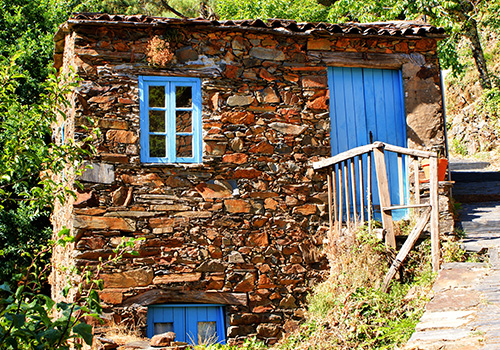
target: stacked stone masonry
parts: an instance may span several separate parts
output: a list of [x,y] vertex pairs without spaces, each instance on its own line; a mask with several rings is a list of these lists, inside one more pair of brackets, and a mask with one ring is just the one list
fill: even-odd
[[[325,176],[312,170],[311,163],[330,155],[330,119],[327,73],[328,62],[321,54],[333,52],[385,54],[409,58],[398,61],[403,73],[408,136],[410,147],[427,148],[444,143],[440,80],[435,38],[422,36],[396,37],[331,34],[313,35],[286,34],[277,30],[232,30],[216,25],[189,26],[176,22],[170,26],[131,26],[118,22],[84,21],[62,27],[56,38],[56,63],[63,72],[74,68],[82,80],[71,101],[73,106],[65,131],[68,137],[79,138],[86,133],[87,117],[96,122],[102,132],[96,141],[97,155],[90,161],[95,167],[81,178],[83,189],[78,191],[78,199],[55,211],[53,218],[56,231],[63,226],[70,227],[76,238],[74,245],[54,254],[55,264],[97,265],[100,258],[108,257],[124,237],[145,238],[136,244],[137,256],[126,256],[115,265],[106,267],[101,275],[105,288],[101,293],[105,311],[116,323],[127,322],[144,331],[147,305],[172,302],[225,304],[228,323],[227,337],[233,342],[251,334],[270,343],[279,339],[283,331],[294,327],[304,316],[306,297],[326,275],[329,266],[322,248],[328,224]],[[139,96],[138,79],[140,75],[194,77],[202,79],[202,101],[203,154],[201,164],[143,164],[140,158]],[[147,61],[147,43],[155,36],[168,38],[172,59],[162,68]],[[56,298],[64,283],[64,273],[55,273],[52,279]],[[377,62],[368,61],[364,65],[377,67]]]

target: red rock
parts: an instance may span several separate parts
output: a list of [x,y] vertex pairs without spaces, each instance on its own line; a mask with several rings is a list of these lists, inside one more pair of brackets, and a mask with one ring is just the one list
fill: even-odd
[[78,228],[92,230],[117,230],[129,232],[132,232],[136,230],[136,224],[134,220],[124,218],[116,217],[104,217],[92,216],[76,215],[74,218],[74,228]]
[[250,246],[255,246],[266,247],[269,245],[269,241],[268,236],[266,232],[260,232],[256,233],[250,234],[247,240],[247,245]]
[[226,65],[226,67],[224,73],[223,73],[226,78],[230,79],[234,79],[239,75],[239,71],[240,67],[232,65]]
[[252,309],[253,314],[254,313],[265,313],[273,310],[273,307],[271,306],[257,306]]
[[268,218],[261,218],[254,220],[254,221],[252,225],[253,227],[258,228],[262,227],[268,220]]
[[224,123],[233,124],[243,124],[248,125],[254,123],[255,119],[254,113],[241,111],[242,112],[224,112],[221,117],[221,121]]
[[99,95],[93,97],[88,100],[88,103],[93,103],[104,104],[113,102],[115,99],[115,97],[110,95],[106,96],[103,96]]
[[231,213],[248,213],[250,212],[252,208],[251,204],[243,200],[239,199],[228,199],[224,201],[224,205],[227,211]]
[[317,210],[317,206],[314,204],[306,204],[299,207],[294,207],[292,213],[294,214],[298,214],[296,213],[303,215],[311,215],[315,214]]
[[226,163],[243,164],[247,162],[248,160],[248,155],[243,153],[235,153],[231,154],[228,154],[224,155],[222,161]]
[[287,274],[294,274],[303,273],[307,271],[302,265],[298,264],[295,264],[291,265],[287,265],[283,270],[284,273]]
[[262,273],[259,277],[258,284],[258,288],[274,288],[277,286],[273,283],[272,283],[271,279],[269,279],[269,277],[263,274]]
[[219,109],[220,93],[218,92],[216,93],[214,93],[210,99],[210,100],[212,104],[212,110],[216,111],[217,110]]
[[106,133],[106,139],[111,142],[120,143],[125,143],[129,144],[137,142],[138,138],[132,131],[110,129]]
[[173,273],[154,277],[153,282],[153,284],[159,284],[178,283],[195,282],[200,280],[202,275],[201,273],[197,272],[195,273]]
[[241,281],[235,286],[234,291],[235,292],[249,292],[255,289],[255,278],[254,274],[251,273],[247,273],[244,277],[242,281]]
[[300,77],[296,74],[288,73],[283,76],[284,79],[291,82],[298,82],[299,78]]
[[254,146],[249,149],[249,152],[254,153],[269,154],[273,154],[274,152],[274,147],[266,141],[263,141]]
[[208,285],[206,287],[207,290],[219,290],[223,288],[224,286],[224,279],[223,277],[215,276],[216,277],[211,277],[210,276]]
[[206,141],[205,144],[205,151],[210,155],[216,156],[220,156],[224,154],[227,146],[227,144],[225,143],[216,142],[212,141]]
[[329,51],[331,43],[330,40],[322,38],[323,39],[309,39],[307,42],[307,50],[320,50]]
[[250,106],[249,105],[248,110],[255,112],[263,113],[266,112],[274,112],[276,111],[276,107],[272,106]]
[[111,119],[105,118],[103,119],[99,119],[99,123],[98,124],[101,129],[110,129],[127,130],[128,128],[128,122],[121,120]]
[[241,36],[236,36],[233,40],[231,44],[233,50],[246,51],[249,45],[249,44],[248,40],[247,40]]
[[105,213],[106,211],[106,209],[100,208],[80,208],[82,209],[75,208],[74,210],[75,214],[86,215],[93,215],[91,216],[97,215],[101,215]]
[[327,102],[329,98],[326,96],[322,96],[310,101],[307,102],[307,107],[313,110],[327,110],[328,108],[328,104]]
[[83,193],[77,192],[77,197],[73,205],[75,208],[86,207],[98,206],[99,205],[99,201],[94,191],[89,191],[91,192],[85,192]]
[[218,259],[222,258],[222,252],[220,248],[221,247],[213,246],[212,245],[208,247],[208,251],[209,251],[211,257],[214,258]]
[[155,347],[157,347],[170,346],[172,342],[174,342],[176,335],[174,332],[165,332],[167,333],[158,334],[153,336],[150,341],[149,345]]
[[143,175],[139,175],[135,176],[124,174],[121,177],[121,179],[124,183],[134,185],[140,186],[149,185],[153,185],[159,187],[164,185],[164,183],[159,175],[154,173],[148,173],[150,174]]
[[266,198],[264,202],[264,205],[265,209],[276,210],[276,207],[277,209],[279,203],[275,200],[271,198]]
[[308,88],[327,87],[327,77],[322,75],[314,76],[306,76],[302,78],[302,85],[303,87]]
[[168,176],[164,182],[165,185],[170,187],[177,188],[184,187],[188,187],[192,186],[191,182],[188,180],[184,178],[176,176]]
[[290,255],[294,253],[298,252],[298,248],[295,246],[285,246],[282,251],[284,255]]
[[205,200],[213,199],[230,198],[232,197],[232,193],[230,190],[223,186],[216,184],[212,184],[202,183],[198,185],[195,188]]
[[253,168],[247,168],[245,169],[238,169],[233,172],[233,178],[238,179],[244,178],[247,179],[253,179],[259,177],[262,173],[262,171],[257,170]]
[[230,324],[235,326],[240,325],[247,325],[259,323],[261,319],[260,315],[255,314],[251,313],[243,313],[239,314],[232,314],[230,317]]
[[128,98],[120,98],[120,96],[118,99],[118,103],[123,104],[134,104],[134,101],[132,99]]
[[263,79],[267,81],[273,81],[277,79],[277,78],[270,73],[265,69],[261,69],[259,72],[259,76]]
[[159,217],[157,218],[153,218],[149,219],[149,224],[151,228],[156,228],[175,227],[180,226],[180,225],[188,222],[188,218],[179,218],[163,217]]
[[105,290],[99,291],[99,296],[102,301],[109,304],[115,304],[113,305],[121,304],[123,301],[123,292],[114,290],[110,290],[109,289]]
[[122,52],[128,51],[130,50],[129,46],[123,42],[117,42],[114,46],[115,50],[120,51],[124,51]]
[[113,163],[118,163],[127,164],[129,161],[128,156],[124,154],[106,153],[102,153],[100,154],[102,162],[103,161]]
[[294,295],[288,295],[288,296],[282,299],[279,305],[280,308],[286,309],[290,309],[297,308],[296,301],[296,299],[292,296]]
[[261,92],[260,92],[259,96],[263,103],[278,103],[280,102],[280,98],[279,97],[276,93],[273,88],[269,87],[267,87]]
[[140,268],[136,269],[130,270],[124,272],[107,274],[100,274],[100,278],[103,280],[105,288],[125,288],[146,286],[150,284],[153,280],[153,270],[148,268]]
[[257,333],[260,337],[269,338],[275,337],[278,336],[281,327],[279,325],[273,324],[259,324],[257,327]]

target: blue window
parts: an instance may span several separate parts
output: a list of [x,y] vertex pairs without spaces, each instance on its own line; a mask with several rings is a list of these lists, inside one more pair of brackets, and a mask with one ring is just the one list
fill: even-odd
[[141,161],[153,163],[200,163],[202,154],[201,101],[201,79],[193,78],[152,76],[139,76],[140,104],[140,121],[141,135],[140,139],[141,151]]
[[147,336],[150,338],[155,335],[171,331],[176,334],[175,341],[180,341],[192,344],[209,344],[218,343],[225,344],[225,327],[223,306],[211,304],[161,304],[148,306],[147,319]]

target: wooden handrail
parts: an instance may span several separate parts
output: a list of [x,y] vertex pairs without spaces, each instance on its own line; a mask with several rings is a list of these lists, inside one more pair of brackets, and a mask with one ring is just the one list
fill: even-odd
[[[438,154],[434,152],[405,148],[381,142],[374,143],[354,148],[329,158],[314,162],[312,167],[316,170],[328,169],[328,198],[330,226],[332,230],[336,227],[340,230],[345,217],[347,226],[349,228],[352,214],[352,222],[364,221],[365,217],[364,198],[366,202],[367,221],[371,222],[373,206],[371,189],[372,169],[372,161],[375,167],[383,226],[386,232],[386,244],[391,247],[396,248],[396,243],[392,215],[392,210],[411,208],[427,208],[430,212],[430,229],[431,233],[433,270],[438,271],[440,261],[439,236],[438,163]],[[384,151],[392,152],[398,155],[397,162],[398,182],[400,197],[399,203],[391,203],[387,170]],[[402,199],[404,190],[404,175],[403,156],[406,156],[414,162],[412,168],[414,175],[415,204],[405,204]],[[420,189],[428,187],[420,185],[419,172],[419,158],[429,159],[430,176],[428,189],[430,195],[428,204],[421,203]],[[363,168],[367,172],[365,177]],[[356,208],[360,204],[359,212]],[[364,181],[366,177],[366,190]],[[357,164],[355,158],[358,157]],[[355,187],[359,186],[359,190]]]
[[313,169],[317,170],[342,162],[354,157],[373,151],[373,143],[368,145],[362,146],[351,149],[347,151],[326,159],[318,161],[313,163]]

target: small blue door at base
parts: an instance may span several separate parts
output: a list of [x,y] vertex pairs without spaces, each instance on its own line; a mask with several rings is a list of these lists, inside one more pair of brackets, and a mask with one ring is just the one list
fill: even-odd
[[176,336],[175,340],[192,344],[203,344],[207,345],[216,343],[225,344],[225,332],[224,311],[222,305],[190,304],[161,304],[148,306],[147,321],[147,336],[150,338],[157,334],[168,332],[174,332]]

